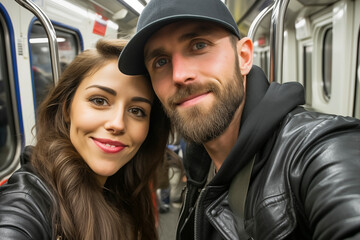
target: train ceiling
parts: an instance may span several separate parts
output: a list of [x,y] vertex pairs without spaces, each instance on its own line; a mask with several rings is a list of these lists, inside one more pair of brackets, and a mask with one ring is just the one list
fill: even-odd
[[[72,0],[73,3],[89,8],[114,22],[119,25],[119,30],[118,37],[129,38],[135,33],[138,17],[142,9],[150,0]],[[262,9],[271,4],[275,0],[225,0],[226,3],[239,27],[240,32],[244,35],[246,35],[251,22]],[[339,0],[291,0],[287,12],[296,12],[299,8],[299,4],[303,6],[316,5],[326,5],[334,3]],[[286,14],[289,16],[296,16],[296,14]],[[292,6],[296,6],[296,10],[292,10]]]

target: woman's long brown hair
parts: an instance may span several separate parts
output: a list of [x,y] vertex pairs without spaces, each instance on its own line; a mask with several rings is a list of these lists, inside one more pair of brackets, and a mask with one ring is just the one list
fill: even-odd
[[115,174],[107,179],[104,187],[99,185],[93,172],[77,152],[70,140],[68,119],[71,102],[80,83],[86,76],[90,75],[112,60],[117,59],[126,42],[119,40],[101,40],[96,44],[96,49],[86,50],[78,55],[63,73],[58,84],[52,90],[39,107],[36,121],[37,143],[34,149],[31,161],[35,169],[50,187],[55,198],[52,213],[52,225],[54,234],[62,236],[62,239],[85,239],[90,240],[113,239],[157,239],[157,233],[155,225],[151,195],[149,184],[154,179],[157,166],[163,160],[165,147],[167,142],[170,127],[169,122],[156,96],[151,110],[149,131],[148,135],[135,157],[124,166]]

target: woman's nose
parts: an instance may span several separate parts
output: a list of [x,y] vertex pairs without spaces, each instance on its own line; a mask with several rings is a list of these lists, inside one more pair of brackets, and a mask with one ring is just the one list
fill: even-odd
[[105,127],[106,130],[109,131],[114,134],[119,134],[125,132],[126,128],[125,115],[123,110],[119,111],[118,109],[117,111],[113,111],[111,115],[110,113],[107,117],[108,119],[106,120]]

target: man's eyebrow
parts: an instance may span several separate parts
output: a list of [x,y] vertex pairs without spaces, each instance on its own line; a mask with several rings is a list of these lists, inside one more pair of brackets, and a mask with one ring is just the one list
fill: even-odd
[[202,25],[198,26],[197,26],[189,32],[184,34],[179,38],[178,42],[183,42],[194,38],[203,36],[211,34],[213,32],[211,27],[206,26]]
[[[178,42],[183,42],[197,37],[211,34],[213,32],[213,28],[212,28],[208,26],[200,25],[201,26],[197,26],[189,32],[184,34],[179,37]],[[164,48],[162,47],[160,47],[150,51],[146,51],[144,54],[144,60],[145,64],[155,57],[162,55],[166,55],[166,52]]]
[[94,88],[98,88],[114,96],[115,96],[117,95],[116,91],[113,90],[113,89],[99,85],[92,85],[90,86],[85,89]]
[[181,42],[192,39],[197,37],[211,34],[213,32],[213,28],[208,26],[203,25],[199,25],[194,28],[189,32],[184,34],[179,38],[178,42]]
[[144,62],[145,64],[151,60],[152,59],[158,56],[166,54],[165,53],[165,49],[162,47],[155,49],[149,52],[150,51],[145,52],[144,57]]
[[149,104],[152,105],[152,103],[149,99],[142,97],[133,97],[131,100],[135,102],[144,102]]

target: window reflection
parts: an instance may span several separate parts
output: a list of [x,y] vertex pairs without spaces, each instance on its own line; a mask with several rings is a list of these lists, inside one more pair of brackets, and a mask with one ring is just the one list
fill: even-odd
[[303,73],[304,78],[303,80],[305,91],[306,100],[306,104],[310,106],[312,105],[312,62],[313,46],[309,45],[304,47],[304,52],[303,50],[304,57],[303,55],[304,62],[303,67],[304,65],[304,75]]
[[[39,24],[34,24],[31,29],[29,43],[30,41],[31,56],[32,68],[33,80],[35,96],[35,107],[38,106],[47,94],[49,90],[54,84],[53,80],[51,64],[50,53],[49,45],[47,36],[43,27]],[[75,33],[66,29],[55,27],[58,44],[60,67],[61,73],[65,68],[75,57],[79,51],[77,37]]]
[[332,36],[333,32],[331,27],[325,32],[324,36],[323,47],[323,52],[322,56],[323,56],[322,62],[323,62],[322,69],[323,77],[322,75],[323,91],[325,99],[325,100],[329,101],[331,97],[332,67]]

